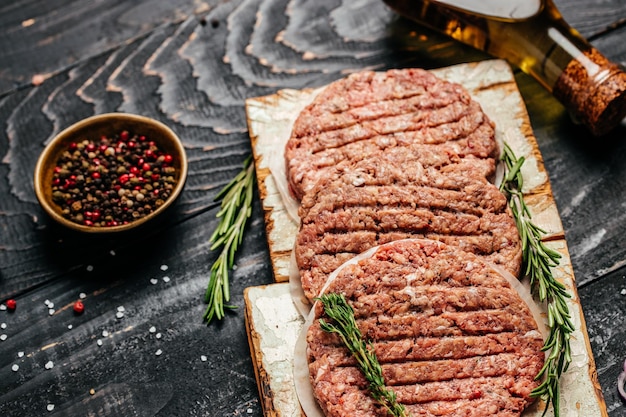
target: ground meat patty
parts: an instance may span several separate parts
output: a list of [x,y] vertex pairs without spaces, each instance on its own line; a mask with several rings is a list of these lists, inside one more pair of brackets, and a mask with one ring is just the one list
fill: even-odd
[[299,116],[295,123],[285,149],[285,157],[289,187],[296,198],[301,199],[307,191],[337,163],[346,159],[355,160],[396,147],[418,147],[427,158],[423,161],[424,165],[442,166],[449,163],[456,163],[467,157],[493,159],[497,152],[493,124],[461,85],[442,80],[422,69],[403,69],[381,73],[368,71],[353,74],[326,87]]
[[[382,366],[385,384],[397,394],[398,401],[406,406],[412,416],[518,416],[532,400],[529,393],[539,384],[534,379],[544,363],[543,339],[528,307],[504,277],[482,258],[441,242],[424,240],[401,240],[382,246],[371,256],[342,268],[325,291],[343,294],[355,311],[356,320],[365,340],[370,341]],[[319,303],[314,309],[316,317],[307,333],[307,356],[310,378],[316,399],[327,416],[387,416],[367,393],[367,383],[351,355],[336,335],[322,331],[317,318],[324,316]]]
[[305,195],[299,210],[301,222],[295,245],[295,255],[304,294],[310,300],[317,296],[330,273],[350,258],[372,247],[399,239],[426,237],[451,244],[484,257],[490,261],[501,266],[515,276],[519,274],[521,259],[521,246],[518,231],[504,195],[482,175],[491,165],[468,160],[441,168],[425,167],[420,163],[420,154],[399,149],[353,162],[341,163]]

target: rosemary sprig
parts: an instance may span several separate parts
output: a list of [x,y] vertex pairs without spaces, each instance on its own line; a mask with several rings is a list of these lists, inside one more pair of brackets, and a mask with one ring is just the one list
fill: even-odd
[[229,270],[233,267],[235,254],[242,240],[246,223],[252,212],[254,177],[254,164],[252,164],[252,155],[245,160],[242,171],[225,186],[216,196],[215,201],[222,199],[220,211],[215,215],[221,219],[216,229],[210,238],[211,250],[222,247],[222,251],[212,266],[209,282],[205,295],[205,301],[208,305],[202,318],[209,324],[215,316],[220,321],[224,316],[224,310],[237,308],[235,306],[227,304],[230,300],[229,279]]
[[566,371],[572,360],[570,345],[570,337],[574,329],[566,299],[571,297],[564,285],[554,278],[551,268],[557,266],[561,255],[557,252],[547,247],[541,239],[545,232],[531,221],[531,214],[523,198],[523,178],[520,170],[525,160],[524,157],[517,158],[506,142],[501,159],[504,163],[506,174],[499,189],[507,196],[511,208],[521,237],[524,269],[524,273],[530,277],[531,289],[540,302],[546,302],[548,314],[549,335],[544,343],[543,350],[550,352],[542,368],[537,375],[535,379],[543,379],[542,383],[531,392],[531,396],[543,398],[547,403],[544,416],[551,402],[555,417],[559,417],[559,379],[562,373]]
[[326,332],[338,334],[345,345],[357,361],[359,367],[369,384],[370,395],[389,412],[390,416],[401,417],[408,417],[408,413],[403,405],[397,402],[395,393],[385,387],[381,366],[376,356],[372,344],[368,345],[363,339],[354,317],[354,311],[343,295],[335,293],[321,295],[318,299],[323,305],[325,314],[334,321],[330,323],[323,319],[319,320],[321,329]]

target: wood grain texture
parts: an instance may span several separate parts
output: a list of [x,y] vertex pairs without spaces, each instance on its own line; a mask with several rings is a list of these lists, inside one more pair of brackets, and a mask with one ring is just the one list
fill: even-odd
[[[84,402],[111,415],[189,416],[194,415],[262,415],[245,335],[242,309],[235,311],[224,324],[205,328],[200,322],[203,292],[210,262],[217,256],[205,244],[215,225],[215,193],[237,173],[250,150],[245,118],[244,99],[275,93],[278,89],[317,87],[356,70],[415,66],[429,69],[488,57],[395,16],[378,0],[226,0],[54,1],[14,0],[0,5],[0,246],[0,302],[15,296],[19,310],[12,315],[0,310],[0,323],[7,323],[5,342],[0,341],[0,412],[12,416],[47,416],[46,403],[56,403],[55,412],[78,410]],[[183,139],[191,165],[187,186],[171,215],[148,235],[115,240],[86,240],[57,229],[39,209],[31,187],[34,162],[45,143],[63,128],[84,117],[110,111],[132,111],[166,122]],[[528,77],[518,72],[516,78],[526,102],[563,223],[590,333],[602,335],[591,339],[605,396],[610,399],[609,416],[626,417],[626,405],[615,396],[615,377],[626,340],[618,321],[607,321],[623,304],[626,223],[623,218],[625,127],[618,130],[601,146],[568,119],[561,106]],[[623,1],[557,0],[564,16],[610,58],[625,63],[624,27],[612,27],[626,18]],[[273,281],[259,200],[237,263],[244,266],[236,271],[232,281],[233,302],[241,306],[243,288]],[[67,308],[49,317],[43,301],[49,298],[57,307],[70,305],[81,291],[89,295],[86,314],[74,319]],[[134,330],[127,331],[113,319],[116,307],[122,304],[136,313]],[[152,322],[168,339],[162,356],[154,355],[155,342],[144,327]],[[162,261],[170,265],[172,284],[152,286],[150,278],[163,278],[158,268]],[[108,325],[117,332],[98,351],[92,346]],[[49,371],[44,366],[49,357],[56,365]],[[31,82],[37,74],[44,75],[42,84]],[[196,360],[202,353],[210,357],[206,363]],[[21,365],[18,373],[10,370],[15,363]],[[93,273],[86,273],[87,265],[95,265]],[[16,354],[25,351],[24,363]]]

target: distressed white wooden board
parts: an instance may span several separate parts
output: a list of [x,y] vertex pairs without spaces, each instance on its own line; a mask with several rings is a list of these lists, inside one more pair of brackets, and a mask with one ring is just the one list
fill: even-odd
[[[525,200],[529,206],[535,222],[547,232],[546,241],[564,255],[555,271],[556,277],[566,285],[572,295],[569,305],[577,331],[572,336],[573,364],[562,378],[561,391],[561,417],[585,417],[608,416],[597,378],[596,371],[576,288],[574,276],[561,222],[536,140],[532,131],[526,109],[509,65],[502,60],[490,60],[477,63],[464,64],[433,70],[436,75],[444,79],[462,84],[481,105],[486,114],[496,123],[496,138],[501,146],[505,140],[516,154],[527,158],[523,168]],[[302,109],[311,102],[319,90],[283,90],[273,95],[246,100],[246,112],[257,172],[260,194],[264,209],[268,242],[276,282],[288,282],[291,253],[299,224],[289,214],[279,189],[287,187],[284,172],[270,170],[270,159],[282,157],[282,150],[295,120]],[[296,321],[280,322],[280,316],[290,317],[297,310],[289,298],[289,285],[285,283],[263,287],[247,292],[246,300],[247,310],[263,310],[254,297],[272,297],[268,294],[278,294],[272,309],[279,311],[279,325],[269,326],[264,321],[269,317],[265,314],[247,316],[251,348],[259,346],[253,354],[262,401],[272,403],[264,407],[267,416],[300,416],[300,408],[291,404],[286,408],[282,404],[297,400],[294,387],[287,382],[291,375],[285,374],[284,364],[292,359],[293,353],[285,352],[284,361],[269,361],[265,356],[262,340],[266,337],[275,340],[282,330],[281,324],[292,326]],[[540,402],[526,412],[524,416],[541,416],[543,408]],[[279,392],[281,400],[274,400]],[[546,415],[554,416],[550,409]]]
[[292,302],[288,284],[283,283],[256,287],[250,287],[245,290],[246,309],[245,317],[252,357],[255,367],[255,373],[265,416],[300,416],[301,412],[292,377],[293,354],[297,338],[305,321]]

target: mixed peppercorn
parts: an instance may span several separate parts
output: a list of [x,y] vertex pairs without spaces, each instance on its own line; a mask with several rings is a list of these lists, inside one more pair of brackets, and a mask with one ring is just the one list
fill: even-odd
[[176,170],[173,156],[162,151],[155,142],[142,135],[132,135],[127,131],[123,131],[113,137],[102,136],[97,142],[87,139],[71,143],[56,163],[52,180],[52,197],[54,202],[59,205],[65,218],[82,225],[97,227],[111,227],[130,223],[146,216],[161,206],[171,195],[176,183]]

